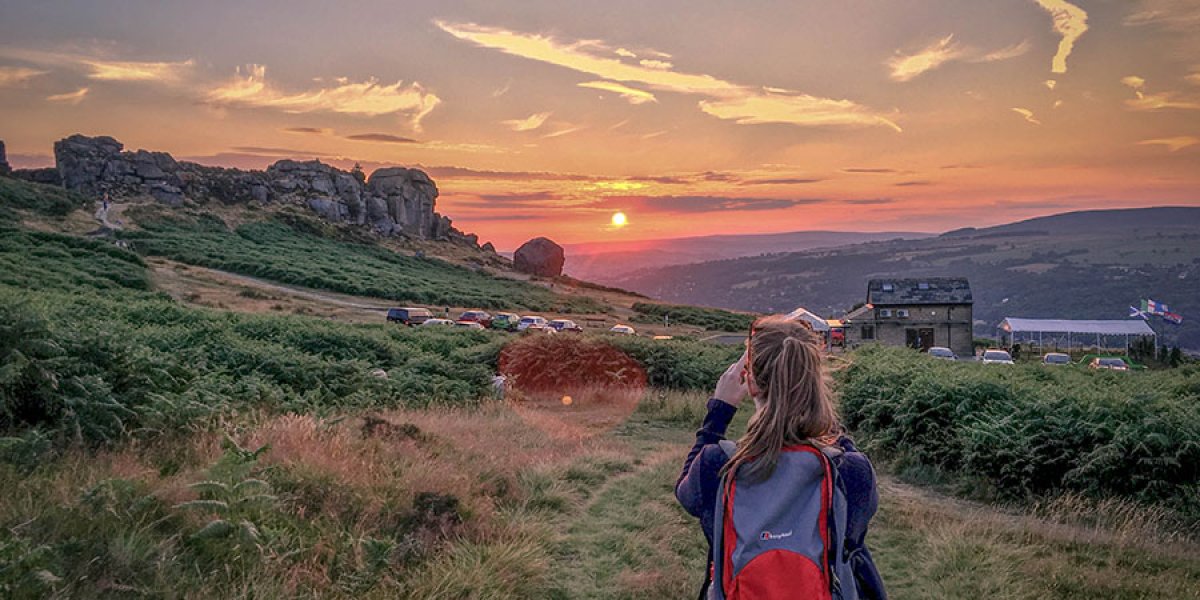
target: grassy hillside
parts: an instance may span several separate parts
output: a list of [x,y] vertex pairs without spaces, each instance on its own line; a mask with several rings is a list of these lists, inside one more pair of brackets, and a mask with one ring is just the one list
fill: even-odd
[[1006,315],[1037,318],[1126,319],[1128,307],[1147,297],[1166,302],[1185,317],[1184,325],[1155,324],[1164,342],[1200,350],[1200,318],[1187,318],[1200,313],[1200,208],[1090,212],[1072,220],[1072,214],[992,229],[960,230],[936,238],[863,244],[822,251],[780,254],[680,266],[638,273],[621,285],[663,300],[762,312],[783,312],[802,305],[821,314],[836,315],[865,300],[867,280],[878,277],[964,276],[971,280],[978,331],[989,335]]
[[288,215],[247,222],[232,228],[216,217],[203,213],[187,215],[174,212],[151,214],[137,219],[140,229],[123,233],[140,253],[167,257],[177,261],[314,288],[434,306],[473,306],[491,309],[564,310],[584,312],[601,308],[598,304],[585,298],[566,298],[540,286],[487,274],[432,258],[422,258],[401,254],[382,247],[369,240],[338,239],[338,229],[308,217]]

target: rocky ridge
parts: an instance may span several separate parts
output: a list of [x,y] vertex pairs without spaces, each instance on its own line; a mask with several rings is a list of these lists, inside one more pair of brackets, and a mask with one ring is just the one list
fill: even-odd
[[109,195],[112,200],[149,196],[174,208],[188,203],[287,203],[304,206],[330,222],[367,226],[381,235],[447,241],[478,247],[478,237],[455,229],[449,219],[434,210],[438,191],[434,182],[422,170],[397,167],[377,169],[368,179],[360,172],[345,171],[317,161],[281,160],[260,171],[213,167],[174,159],[170,154],[143,150],[125,151],[122,143],[109,136],[90,137],[76,134],[54,143],[56,169],[19,170],[13,175],[42,183],[55,183],[69,189],[93,196]]

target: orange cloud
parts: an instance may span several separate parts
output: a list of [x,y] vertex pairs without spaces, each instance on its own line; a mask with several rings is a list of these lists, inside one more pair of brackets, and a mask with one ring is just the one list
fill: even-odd
[[1073,49],[1075,42],[1088,30],[1087,19],[1088,15],[1084,10],[1064,0],[1033,0],[1052,16],[1054,30],[1062,36],[1056,53],[1052,61],[1052,73],[1065,73],[1067,69],[1066,61]]
[[590,81],[577,84],[579,87],[583,87],[616,93],[632,104],[641,104],[649,102],[657,102],[656,96],[648,92],[623,85],[619,83],[608,81]]
[[462,24],[434,21],[437,26],[458,39],[501,52],[566,68],[612,81],[640,83],[656,90],[709,97],[698,104],[702,111],[718,118],[735,120],[738,124],[783,123],[801,126],[886,126],[899,131],[899,127],[886,117],[849,100],[828,99],[776,88],[758,88],[736,84],[705,74],[684,73],[667,68],[652,68],[639,64],[627,64],[616,58],[594,54],[588,50],[595,48],[608,48],[603,43],[594,41],[561,42],[549,36],[528,34],[470,23]]
[[885,63],[892,69],[890,76],[893,80],[903,82],[908,81],[925,72],[935,69],[946,62],[956,59],[964,55],[963,49],[953,42],[953,34],[950,34],[913,54],[905,55],[899,53]]
[[1035,118],[1033,113],[1030,109],[1015,107],[1010,109],[1021,116],[1028,122],[1036,125],[1040,125],[1042,124],[1039,120]]
[[508,126],[515,131],[521,132],[534,130],[540,128],[551,114],[548,112],[533,114],[524,119],[515,119],[502,121],[502,123]]
[[1200,102],[1188,100],[1177,100],[1176,92],[1160,92],[1152,94],[1143,92],[1146,82],[1143,78],[1131,75],[1121,79],[1121,83],[1131,88],[1135,91],[1136,98],[1126,100],[1126,104],[1131,110],[1140,111],[1154,111],[1162,109],[1174,109],[1195,110],[1200,109]]
[[84,87],[72,92],[47,96],[46,100],[53,102],[75,105],[79,104],[89,92],[89,88]]
[[1178,136],[1176,137],[1144,140],[1136,143],[1139,145],[1160,145],[1166,147],[1171,153],[1195,145],[1200,144],[1200,138],[1193,136]]
[[298,93],[287,93],[269,84],[265,76],[265,67],[261,65],[250,65],[243,71],[240,67],[234,78],[210,91],[207,98],[214,103],[279,109],[291,113],[304,113],[324,111],[367,116],[394,114],[404,115],[414,129],[419,129],[420,121],[434,109],[442,100],[416,82],[406,85],[402,80],[390,85],[383,85],[373,78],[363,82],[351,82],[344,80],[331,87],[325,87]]
[[22,67],[12,67],[0,66],[0,87],[20,84],[34,77],[46,74],[48,72]]
[[94,59],[82,59],[80,62],[91,70],[87,77],[95,80],[116,81],[144,81],[173,82],[181,79],[185,70],[193,65],[193,61],[171,62],[110,61]]

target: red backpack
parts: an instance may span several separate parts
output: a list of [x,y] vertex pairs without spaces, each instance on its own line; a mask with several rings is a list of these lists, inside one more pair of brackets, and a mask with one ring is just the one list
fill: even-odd
[[[838,447],[819,448],[806,444],[783,447],[774,472],[763,481],[749,481],[732,472],[722,479],[716,509],[713,534],[713,567],[709,598],[713,600],[774,600],[859,600],[851,567],[843,550],[847,517],[846,495],[839,481],[836,464],[842,453]],[[732,441],[719,442],[728,457],[732,457],[736,447]]]

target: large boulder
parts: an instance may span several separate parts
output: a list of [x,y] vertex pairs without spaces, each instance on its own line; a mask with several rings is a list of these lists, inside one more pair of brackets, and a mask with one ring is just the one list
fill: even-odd
[[4,142],[0,139],[0,175],[6,175],[10,174],[12,170],[8,162],[7,163],[6,152]]
[[565,259],[565,254],[562,247],[548,238],[539,237],[528,241],[519,247],[514,254],[513,265],[517,271],[534,275],[546,277],[556,277],[561,275]]

